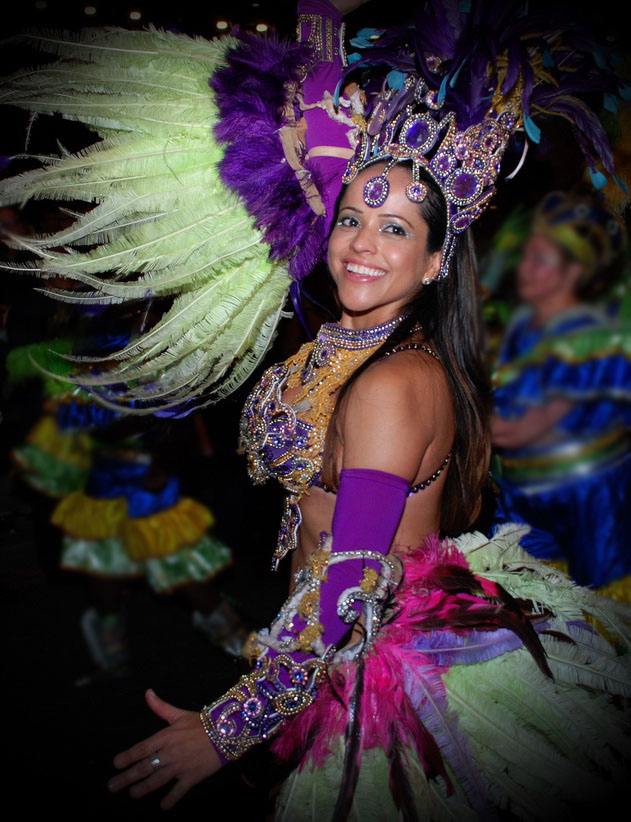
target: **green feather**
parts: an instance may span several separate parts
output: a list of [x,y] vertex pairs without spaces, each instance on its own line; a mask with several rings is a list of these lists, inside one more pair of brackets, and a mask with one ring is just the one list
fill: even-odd
[[12,239],[15,244],[34,253],[38,260],[4,267],[45,278],[64,276],[80,284],[79,290],[40,289],[57,300],[78,304],[110,304],[172,296],[172,304],[160,320],[122,350],[106,358],[69,358],[80,370],[91,364],[90,373],[76,372],[76,382],[98,389],[100,402],[120,408],[122,403],[142,400],[146,411],[183,402],[204,391],[215,400],[236,389],[261,361],[273,340],[289,284],[285,266],[268,259],[269,249],[239,199],[222,185],[216,168],[224,153],[212,136],[218,114],[208,83],[209,76],[225,62],[225,52],[237,42],[227,37],[211,41],[150,29],[142,33],[109,29],[83,31],[79,36],[49,32],[27,38],[32,45],[61,58],[42,67],[19,71],[5,84],[0,99],[35,113],[57,113],[69,119],[78,119],[96,131],[101,139],[73,155],[60,147],[59,157],[40,157],[43,167],[2,182],[0,203],[26,202],[32,198],[93,203],[93,208],[53,235]]

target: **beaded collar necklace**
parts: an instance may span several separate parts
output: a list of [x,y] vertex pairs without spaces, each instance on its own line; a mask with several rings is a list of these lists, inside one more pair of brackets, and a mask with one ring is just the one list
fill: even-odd
[[351,375],[388,337],[397,326],[407,317],[408,313],[370,329],[349,329],[333,323],[326,323],[321,327],[313,344],[300,349],[295,358],[289,361],[290,373],[287,385],[289,389],[298,389],[292,401],[293,408],[302,418],[314,425],[319,432],[323,443],[330,418],[334,408],[336,393]]

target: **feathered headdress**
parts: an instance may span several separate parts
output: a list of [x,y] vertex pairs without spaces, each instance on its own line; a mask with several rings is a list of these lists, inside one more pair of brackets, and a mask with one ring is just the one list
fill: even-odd
[[569,121],[595,182],[602,182],[597,161],[613,176],[613,157],[607,136],[597,116],[578,95],[597,91],[604,95],[604,105],[611,107],[630,90],[608,66],[602,50],[569,20],[552,20],[550,13],[526,14],[523,3],[479,0],[470,6],[451,0],[432,0],[424,5],[415,29],[367,33],[354,42],[367,51],[351,64],[383,77],[388,69],[383,88],[373,96],[372,110],[363,131],[356,156],[349,165],[344,180],[349,183],[360,171],[377,162],[385,163],[385,168],[365,184],[364,201],[370,206],[380,206],[388,196],[388,170],[401,161],[412,162],[412,180],[406,192],[409,199],[420,203],[427,194],[421,171],[435,180],[447,203],[448,216],[439,277],[447,276],[456,236],[466,230],[488,205],[499,177],[502,157],[513,135],[519,130],[525,134],[523,157],[530,141],[539,142],[540,131],[533,119],[546,115],[558,115]]
[[[101,139],[75,155],[62,150],[60,157],[39,157],[44,167],[4,180],[0,186],[0,201],[4,204],[39,198],[93,203],[94,207],[60,232],[35,238],[15,237],[15,242],[37,254],[37,262],[3,266],[45,278],[61,277],[76,281],[77,289],[44,288],[51,297],[78,305],[135,302],[147,308],[160,298],[172,298],[171,306],[159,321],[119,351],[100,359],[78,358],[75,380],[92,391],[100,402],[134,413],[186,413],[197,405],[218,400],[237,388],[252,372],[271,345],[290,285],[289,269],[299,243],[308,245],[312,211],[301,233],[288,217],[301,206],[299,183],[285,165],[277,131],[284,124],[285,82],[296,82],[305,58],[305,47],[257,38],[261,59],[250,69],[266,92],[256,108],[255,93],[241,95],[241,136],[250,131],[251,154],[258,152],[259,166],[243,167],[242,182],[257,176],[259,199],[251,203],[237,185],[227,189],[217,171],[227,152],[214,136],[224,113],[237,128],[235,112],[218,109],[208,78],[228,68],[233,55],[243,58],[244,43],[228,37],[210,41],[169,32],[104,29],[72,34],[43,34],[29,38],[35,46],[61,57],[58,61],[18,73],[4,83],[0,101],[38,113],[54,113],[83,122]],[[284,216],[292,240],[279,241],[278,223]],[[254,212],[272,208],[276,197],[276,222]],[[261,180],[261,155],[269,171]]]

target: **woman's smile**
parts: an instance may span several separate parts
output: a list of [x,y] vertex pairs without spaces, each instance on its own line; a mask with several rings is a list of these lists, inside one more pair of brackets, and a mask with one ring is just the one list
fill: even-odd
[[387,272],[383,269],[372,267],[360,262],[350,261],[350,260],[345,263],[346,273],[348,279],[358,282],[367,282],[374,279],[383,277]]

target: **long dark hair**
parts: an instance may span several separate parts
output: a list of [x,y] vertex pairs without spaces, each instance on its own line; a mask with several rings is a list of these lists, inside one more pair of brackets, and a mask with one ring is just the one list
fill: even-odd
[[[440,528],[443,535],[454,536],[468,529],[479,512],[483,487],[486,483],[490,451],[490,422],[491,392],[483,356],[484,340],[475,257],[472,240],[468,231],[458,237],[448,277],[424,286],[407,308],[409,313],[375,352],[354,372],[340,389],[326,437],[323,465],[323,481],[336,490],[338,481],[335,459],[338,436],[337,423],[342,402],[357,379],[369,366],[411,336],[416,325],[422,324],[424,337],[440,357],[449,382],[455,411],[456,431],[442,502]],[[428,195],[420,206],[421,214],[428,226],[428,251],[432,253],[441,249],[445,238],[447,219],[446,203],[439,188],[428,174],[421,177],[428,188]]]

